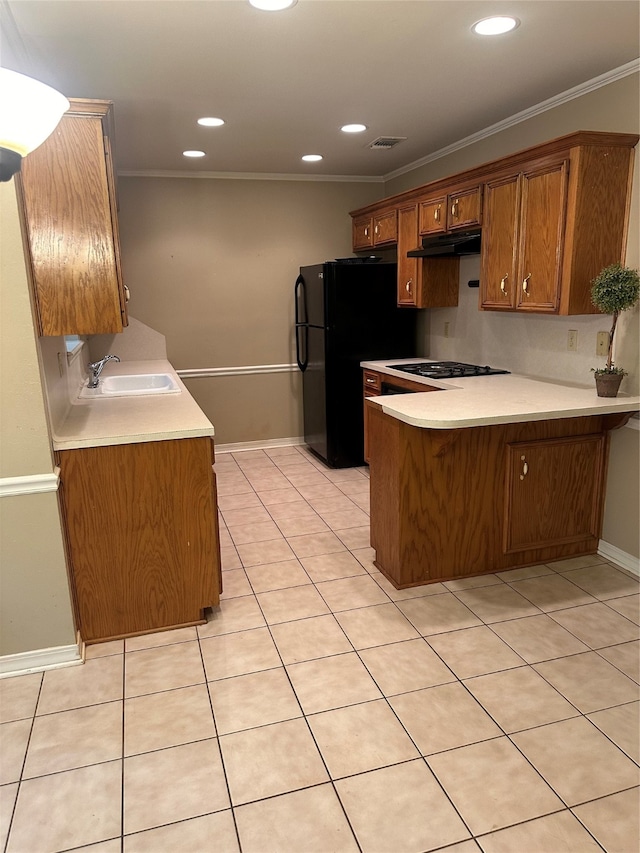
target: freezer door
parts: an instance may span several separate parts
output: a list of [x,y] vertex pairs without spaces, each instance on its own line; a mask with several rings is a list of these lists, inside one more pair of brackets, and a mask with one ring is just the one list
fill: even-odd
[[304,436],[306,444],[322,459],[327,460],[327,427],[326,394],[325,347],[324,330],[310,325],[306,330],[307,346],[307,367],[303,375],[303,394]]
[[302,279],[305,305],[305,322],[312,326],[325,327],[325,277],[326,265],[320,264],[301,268],[299,279]]

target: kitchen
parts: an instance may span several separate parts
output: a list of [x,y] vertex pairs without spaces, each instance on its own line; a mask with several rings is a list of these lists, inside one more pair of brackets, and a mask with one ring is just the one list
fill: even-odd
[[[179,369],[207,371],[184,381],[214,424],[219,445],[300,436],[301,428],[298,406],[299,378],[294,371],[228,375],[213,371],[231,366],[289,364],[293,308],[283,317],[282,301],[289,298],[299,264],[351,254],[349,211],[388,195],[577,129],[630,132],[637,109],[637,73],[613,81],[487,137],[385,183],[363,182],[275,181],[211,179],[207,181],[146,176],[121,176],[119,180],[123,261],[132,290],[131,315],[166,336],[172,364]],[[555,318],[487,315],[477,312],[477,293],[465,285],[478,276],[477,260],[463,262],[459,308],[431,310],[423,319],[431,356],[500,364],[506,357],[510,370],[587,383],[593,362],[594,338],[602,323],[590,317]],[[30,560],[15,546],[29,582],[15,588],[12,613],[5,622],[19,624],[22,645],[10,647],[8,653],[72,644],[73,636],[63,610],[66,581],[63,560],[58,554],[59,580],[56,590],[59,617],[52,629],[44,619],[32,620],[33,611],[54,615],[49,588],[40,603],[34,592],[41,584],[41,555]],[[636,434],[626,427],[613,435],[609,493],[617,502],[607,506],[603,539],[627,554],[637,555],[637,489],[628,471],[637,468]],[[39,473],[47,469],[47,451],[40,448],[5,476]],[[20,361],[11,368],[24,407],[27,389],[34,390],[32,375]],[[629,229],[628,264],[638,266],[637,201]],[[630,365],[638,362],[635,336],[625,333],[620,361]],[[23,353],[30,342],[10,327],[11,354]],[[579,353],[566,351],[567,329],[578,329]],[[31,422],[33,431],[47,432],[37,408]],[[202,282],[223,284],[212,299]],[[253,311],[240,322],[238,308],[246,312],[249,302]],[[305,212],[314,208],[314,223],[306,222]],[[24,528],[24,513],[19,511],[15,524]],[[243,259],[241,278],[237,275],[239,251]],[[14,499],[23,502],[43,500],[35,496]],[[30,517],[45,521],[39,512],[29,512]],[[249,326],[251,335],[238,334]],[[265,277],[265,258],[271,272]],[[56,557],[50,548],[49,565]]]

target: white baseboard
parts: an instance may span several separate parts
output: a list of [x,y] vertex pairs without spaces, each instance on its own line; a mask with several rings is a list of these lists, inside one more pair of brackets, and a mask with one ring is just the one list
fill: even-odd
[[305,444],[303,436],[286,438],[224,444],[215,444],[216,455],[224,453],[237,452],[248,450],[269,449],[278,447],[293,446],[300,446]]
[[82,664],[83,658],[80,644],[69,645],[35,650],[11,655],[0,656],[0,679],[37,672]]
[[601,539],[598,546],[598,554],[603,557],[637,576],[640,576],[640,559]]

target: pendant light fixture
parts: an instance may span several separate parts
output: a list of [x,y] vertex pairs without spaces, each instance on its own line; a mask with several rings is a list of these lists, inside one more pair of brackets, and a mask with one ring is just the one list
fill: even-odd
[[54,131],[62,116],[69,108],[69,101],[56,90],[32,78],[4,68],[0,68],[0,181],[7,182],[20,168],[22,159],[41,144]]

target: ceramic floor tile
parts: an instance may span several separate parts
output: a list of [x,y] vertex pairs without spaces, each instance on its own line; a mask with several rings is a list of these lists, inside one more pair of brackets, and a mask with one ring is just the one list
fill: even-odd
[[205,679],[199,645],[197,641],[193,641],[157,648],[146,649],[127,653],[125,668],[125,698],[203,683]]
[[200,639],[261,627],[265,625],[265,621],[255,595],[228,600],[212,610],[206,624],[198,626],[197,631]]
[[[6,853],[52,853],[94,843],[121,835],[121,761],[114,761],[23,781],[20,787]],[[45,820],[34,820],[34,815],[46,816]]]
[[85,660],[90,660],[96,658],[117,654],[121,654],[124,652],[125,640],[115,640],[113,641],[106,641],[85,646]]
[[417,750],[385,701],[379,700],[324,712],[307,717],[309,724],[331,775],[335,779],[402,762],[418,757]]
[[539,609],[509,585],[503,584],[480,588],[458,591],[456,595],[476,616],[486,623],[490,623],[539,614]]
[[337,781],[336,789],[351,823],[363,853],[381,853],[385,851],[402,851],[406,853],[420,853],[469,838],[469,833],[424,761],[418,760],[369,772]]
[[127,652],[173,644],[193,640],[197,640],[197,634],[195,626],[147,634],[136,637],[127,638],[124,642],[125,649]]
[[123,699],[123,656],[117,655],[90,660],[81,665],[46,671],[44,677],[36,713],[39,715]]
[[352,554],[347,551],[302,558],[301,563],[314,582],[319,582],[344,578],[365,573],[365,569]]
[[258,543],[270,540],[276,540],[282,535],[280,530],[272,520],[229,527],[229,531],[235,547],[251,543]]
[[229,808],[229,799],[217,739],[212,739],[125,758],[124,763],[124,832],[127,834]]
[[501,622],[493,623],[491,629],[528,663],[534,663],[588,651],[588,647],[547,615],[539,615]]
[[356,549],[367,548],[370,546],[370,526],[367,524],[360,527],[356,527],[339,530],[336,534],[346,547],[352,551]]
[[200,645],[205,667],[206,677],[208,681],[241,675],[281,666],[281,661],[268,629],[259,628],[251,630],[233,633],[201,640]]
[[446,581],[442,584],[447,590],[452,591],[490,586],[498,583],[502,583],[501,579],[495,574],[486,574],[481,576],[465,577]]
[[15,782],[14,784],[0,785],[0,848],[4,851],[8,835],[19,785]]
[[300,501],[300,494],[292,485],[284,488],[261,492],[259,500],[269,509],[276,505]]
[[638,580],[630,576],[608,564],[604,564],[568,571],[563,576],[596,598],[602,600],[630,595],[638,592]]
[[247,508],[228,510],[223,510],[222,514],[226,524],[230,528],[242,526],[253,525],[272,521],[271,517],[266,509],[258,502],[258,505]]
[[321,615],[330,611],[312,583],[306,585],[259,593],[257,597],[264,614],[267,623],[271,625],[294,620]]
[[455,677],[449,669],[433,651],[423,638],[360,650],[359,654],[364,663],[385,696],[391,696],[454,681]]
[[638,785],[640,780],[638,767],[585,718],[578,717],[512,735],[513,741],[567,805],[572,806]]
[[539,818],[483,836],[480,840],[484,853],[514,853],[514,851],[552,851],[552,853],[601,853],[601,848],[568,809]]
[[368,575],[359,575],[354,577],[319,583],[317,588],[323,598],[334,613],[336,612],[374,605],[388,603],[389,599],[376,582]]
[[578,711],[536,672],[528,666],[469,679],[465,681],[465,686],[505,732],[509,733],[569,718],[578,715]]
[[232,801],[235,806],[318,784],[327,780],[327,772],[305,721],[301,719],[296,719],[222,736],[220,740]]
[[326,532],[314,533],[303,535],[298,535],[288,538],[288,542],[292,549],[299,558],[338,552],[347,550],[344,544],[333,532],[327,530]]
[[489,628],[485,626],[478,626],[448,633],[437,634],[427,639],[430,645],[458,677],[462,679],[517,667],[523,665],[523,660]]
[[216,849],[222,853],[238,853],[239,849],[231,810],[226,810],[130,835],[124,837],[124,853],[193,853]]
[[122,702],[113,702],[100,705],[66,711],[35,718],[24,769],[24,778],[31,778],[122,758]]
[[332,786],[325,784],[237,807],[235,812],[243,853],[267,853],[264,840],[269,838],[269,851],[303,851],[309,853],[357,853],[358,847]]
[[529,566],[517,569],[513,569],[497,573],[497,577],[508,583],[544,575],[553,574],[554,570],[547,565],[543,564],[533,566]]
[[630,679],[594,652],[590,652],[533,665],[534,669],[538,672],[584,714],[616,705],[635,701],[638,697],[638,686]]
[[381,693],[357,655],[354,652],[291,665],[286,668],[305,715],[380,698]]
[[283,537],[265,542],[244,544],[238,546],[238,552],[243,566],[246,567],[292,559],[295,557],[293,552]]
[[606,735],[635,762],[640,764],[640,702],[635,702],[614,707],[590,714],[587,717]]
[[322,514],[322,518],[331,529],[337,531],[349,528],[355,528],[360,527],[368,522],[369,518],[366,510],[355,507],[347,511],[340,511],[325,513]]
[[250,567],[245,571],[255,594],[262,592],[309,584],[311,580],[297,559]]
[[253,491],[237,495],[223,495],[218,497],[218,507],[222,512],[239,509],[254,508],[261,508],[261,503],[260,499]]
[[73,853],[121,853],[121,838],[118,837],[94,844],[93,844],[76,848],[75,847]]
[[302,712],[284,669],[282,667],[222,680],[210,682],[209,686],[218,734],[222,735],[301,717]]
[[32,726],[32,719],[24,719],[1,724],[0,729],[0,785],[6,785],[20,780]]
[[398,601],[397,606],[406,616],[422,635],[426,636],[479,625],[481,621],[452,593],[445,593],[440,595],[428,596]]
[[584,556],[569,558],[552,562],[547,564],[556,571],[562,573],[575,569],[583,568],[601,564],[607,561],[598,555],[586,555]]
[[124,707],[124,754],[127,756],[211,738],[216,734],[207,690],[204,684],[140,696],[125,700]]
[[633,642],[612,646],[598,650],[598,654],[614,665],[618,669],[636,682],[640,684],[640,641]]
[[614,611],[604,603],[597,603],[564,610],[556,611],[550,614],[552,618],[592,648],[596,649],[611,645],[615,645],[638,639],[640,635],[640,628]]
[[609,607],[635,624],[640,626],[640,594],[635,594],[619,598],[609,599],[605,602]]
[[413,626],[398,609],[395,604],[391,603],[345,611],[336,614],[336,618],[351,642],[356,649],[361,649],[398,642],[419,637],[418,633]]
[[273,638],[284,663],[291,664],[351,651],[353,647],[332,614],[276,624],[271,627]]
[[446,593],[447,589],[443,583],[438,583],[424,584],[399,590],[394,587],[390,582],[371,562],[370,567],[358,553],[354,552],[354,554],[365,566],[372,576],[392,601],[401,601]]
[[564,806],[560,800],[506,737],[479,743],[431,756],[428,763],[472,833],[478,835],[557,811]]
[[221,595],[221,600],[228,600],[232,598],[238,598],[248,595],[252,595],[254,591],[249,582],[245,569],[236,569],[234,570],[226,571],[223,580],[223,589]]
[[456,682],[396,696],[389,698],[390,704],[418,747],[423,756],[500,736],[502,732],[484,710],[466,690],[462,685]]
[[577,807],[572,810],[608,853],[629,853],[629,851],[637,851],[640,847],[640,813],[638,807],[640,790],[636,788],[605,797]]
[[[279,519],[277,523],[280,533],[288,539],[294,539],[311,534],[326,533],[330,532],[329,527],[319,515],[315,514],[315,517],[302,517]],[[328,553],[328,551],[321,550],[320,553]],[[303,555],[296,552],[298,557]]]
[[[375,565],[375,561],[376,553],[374,549],[369,546],[350,550],[352,554],[371,576],[382,576],[379,570]],[[341,535],[349,530],[336,532]]]
[[[276,504],[269,506],[269,513],[273,519],[277,522],[287,519],[298,518],[305,518],[311,520],[315,520],[318,516],[310,505],[297,494],[295,500]],[[272,493],[263,493],[267,495]]]
[[233,545],[225,547],[221,545],[221,564],[223,571],[235,569],[242,567],[242,563],[236,549]]
[[597,600],[579,587],[569,581],[566,576],[554,573],[509,583],[511,588],[519,593],[544,612],[554,611],[586,604],[593,603]]
[[338,512],[347,513],[352,511],[356,508],[354,503],[341,492],[339,496],[331,498],[310,498],[308,501],[315,511],[324,517],[325,514],[340,513]]

